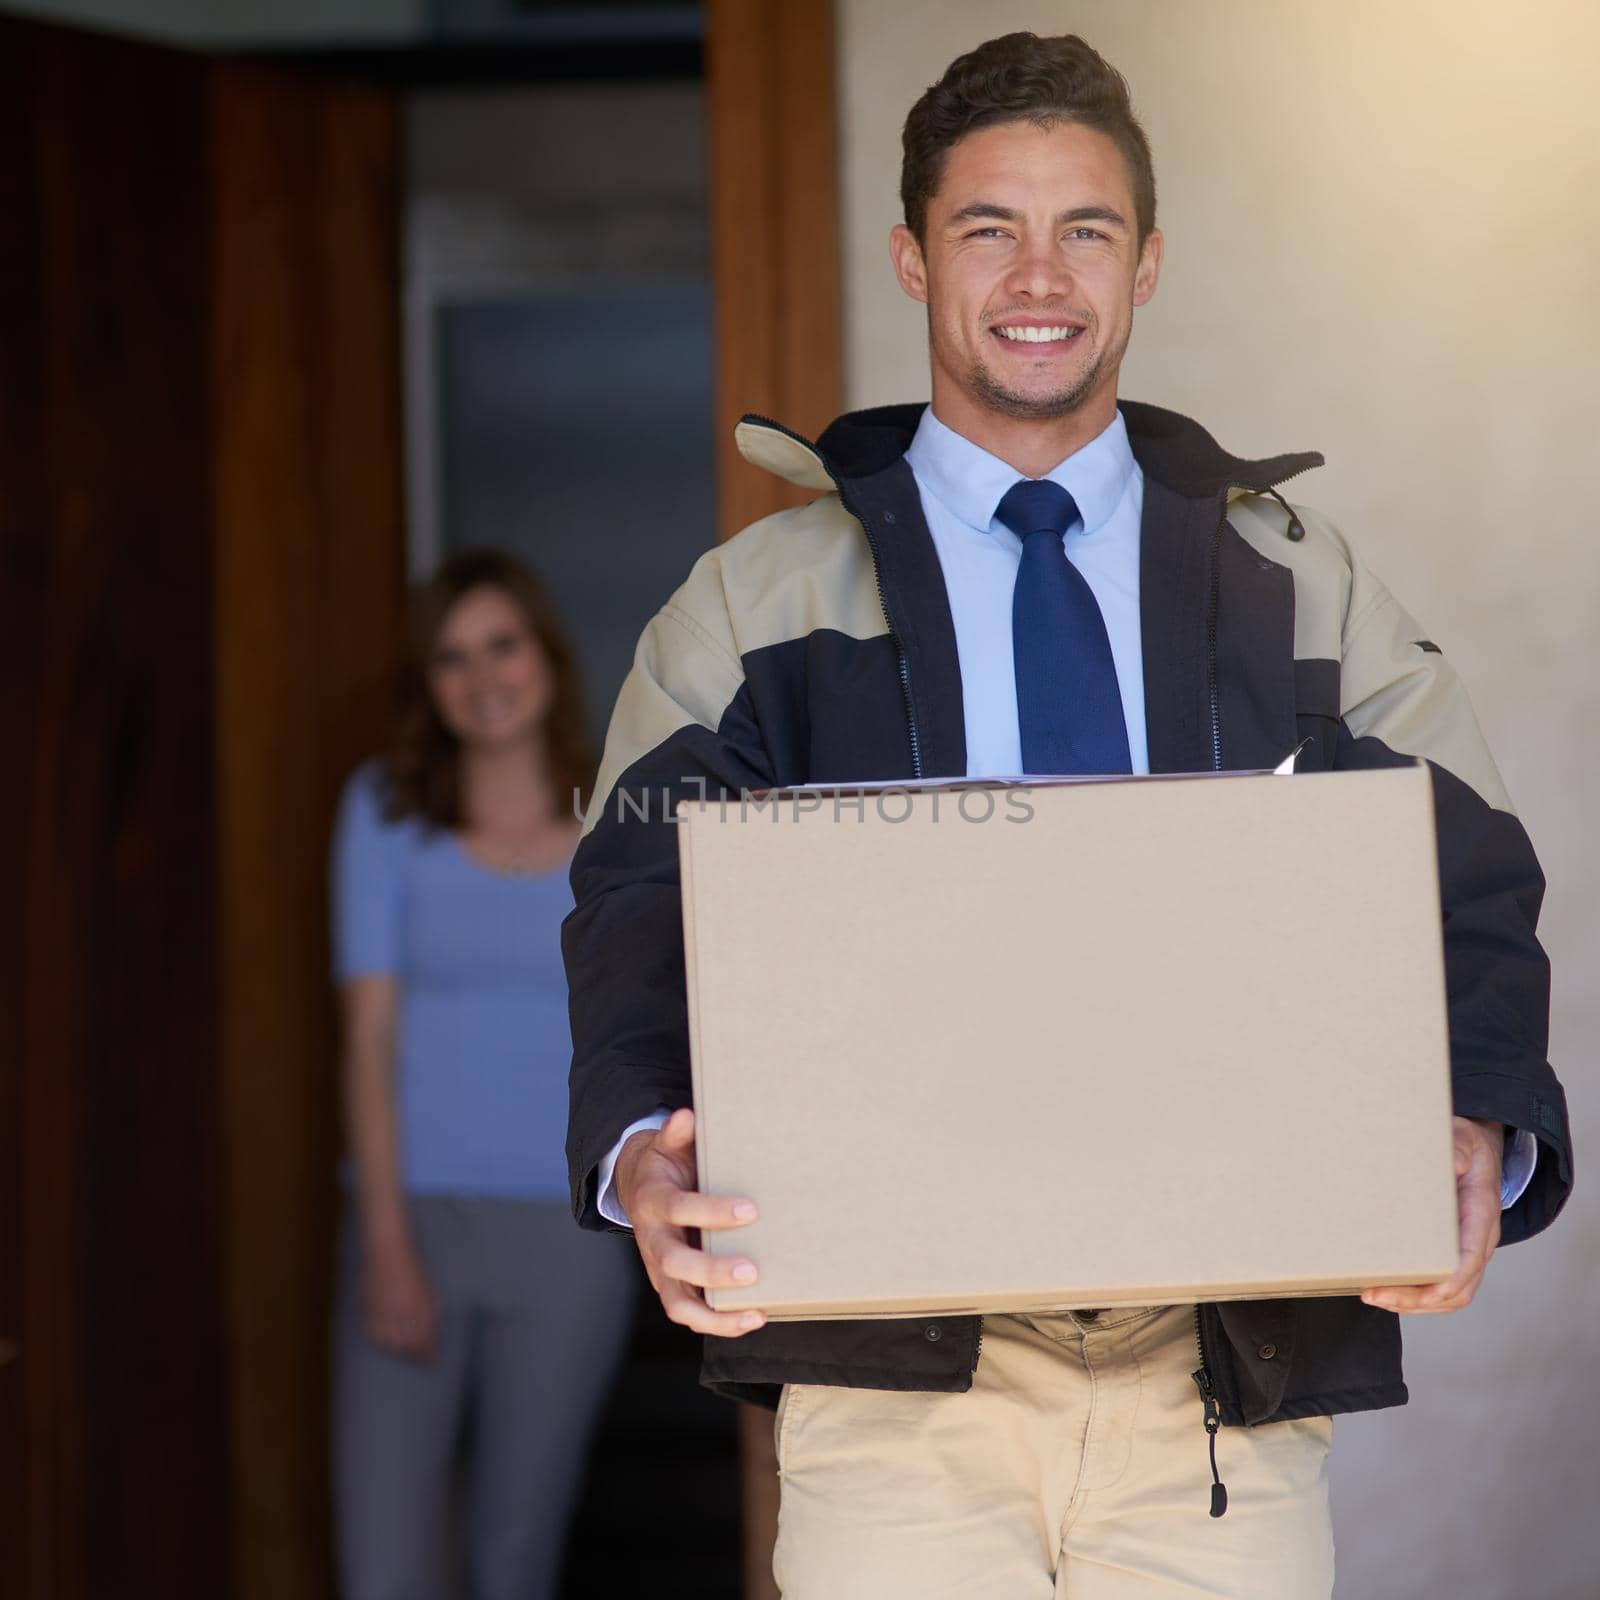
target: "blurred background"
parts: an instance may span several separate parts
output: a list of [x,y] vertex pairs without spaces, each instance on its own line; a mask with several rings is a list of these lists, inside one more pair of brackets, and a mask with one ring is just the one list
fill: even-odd
[[[1320,448],[1330,462],[1296,496],[1329,512],[1458,663],[1551,880],[1543,928],[1556,965],[1553,1057],[1569,1088],[1580,1165],[1600,1130],[1588,1056],[1600,1026],[1600,859],[1589,837],[1600,727],[1600,391],[1600,12],[1587,0],[1311,4],[1309,0],[775,0],[547,5],[527,0],[0,0],[0,649],[5,664],[0,993],[0,1592],[30,1599],[139,1593],[260,1600],[332,1594],[327,1459],[328,1331],[339,1134],[326,909],[327,842],[341,783],[385,739],[409,580],[471,545],[507,548],[542,573],[579,648],[597,735],[643,622],[705,545],[787,499],[731,452],[731,419],[757,410],[810,434],[842,407],[927,397],[921,313],[896,290],[887,263],[904,112],[956,53],[1010,28],[1081,32],[1126,73],[1155,150],[1168,264],[1124,367],[1123,393],[1193,413],[1239,454]],[[1500,1256],[1466,1315],[1408,1323],[1409,1408],[1340,1420],[1334,1466],[1341,1600],[1591,1600],[1599,1592],[1600,1204],[1583,1181],[1551,1234]],[[695,1347],[643,1303],[570,1542],[564,1594],[762,1595],[772,1492],[761,1427],[697,1391]]]

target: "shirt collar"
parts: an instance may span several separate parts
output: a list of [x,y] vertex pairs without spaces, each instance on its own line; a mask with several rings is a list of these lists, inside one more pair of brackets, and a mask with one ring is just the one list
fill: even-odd
[[[920,485],[930,491],[962,522],[981,533],[997,530],[994,514],[1002,497],[1022,476],[1017,470],[940,422],[930,405],[924,410],[906,457]],[[1136,465],[1120,409],[1103,432],[1044,475],[1071,492],[1082,518],[1081,531],[1092,534],[1107,522],[1120,504]]]

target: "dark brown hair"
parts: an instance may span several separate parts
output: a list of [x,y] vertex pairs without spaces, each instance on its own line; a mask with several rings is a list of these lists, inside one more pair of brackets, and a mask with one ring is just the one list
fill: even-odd
[[928,205],[940,184],[946,152],[971,131],[1024,119],[1046,129],[1059,121],[1079,124],[1109,135],[1123,155],[1133,194],[1140,245],[1155,226],[1156,195],[1153,164],[1148,141],[1133,112],[1126,79],[1083,39],[1074,35],[1042,37],[1029,32],[1019,32],[992,39],[952,62],[941,79],[919,98],[904,124],[901,195],[906,225],[922,243]]
[[439,631],[450,609],[471,590],[488,587],[502,590],[517,605],[548,662],[552,678],[552,699],[542,728],[558,815],[571,805],[574,789],[586,806],[594,777],[592,753],[584,731],[581,689],[574,651],[542,584],[524,564],[506,553],[485,549],[462,552],[447,559],[430,579],[415,588],[411,597],[409,646],[394,737],[386,762],[387,814],[392,821],[412,815],[440,828],[455,828],[462,823],[459,777],[459,741],[440,719],[429,684],[429,670]]

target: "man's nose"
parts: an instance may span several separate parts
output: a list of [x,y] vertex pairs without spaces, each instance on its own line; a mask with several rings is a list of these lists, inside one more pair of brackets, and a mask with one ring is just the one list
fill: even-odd
[[1050,240],[1035,240],[1023,244],[1014,257],[1006,286],[1013,295],[1042,300],[1062,296],[1071,288],[1072,276],[1068,264]]

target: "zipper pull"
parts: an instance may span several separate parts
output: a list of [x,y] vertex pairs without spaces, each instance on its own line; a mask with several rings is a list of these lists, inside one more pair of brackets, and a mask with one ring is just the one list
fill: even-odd
[[1278,502],[1285,511],[1289,519],[1285,531],[1286,537],[1292,542],[1301,542],[1305,537],[1305,530],[1293,508],[1283,495],[1274,488],[1268,488],[1265,493]]
[[1213,1478],[1211,1493],[1210,1517],[1218,1518],[1225,1514],[1228,1504],[1227,1490],[1218,1473],[1216,1458],[1216,1438],[1221,1425],[1220,1408],[1209,1374],[1202,1366],[1191,1375],[1200,1393],[1204,1407],[1204,1422],[1208,1437],[1210,1464]]

